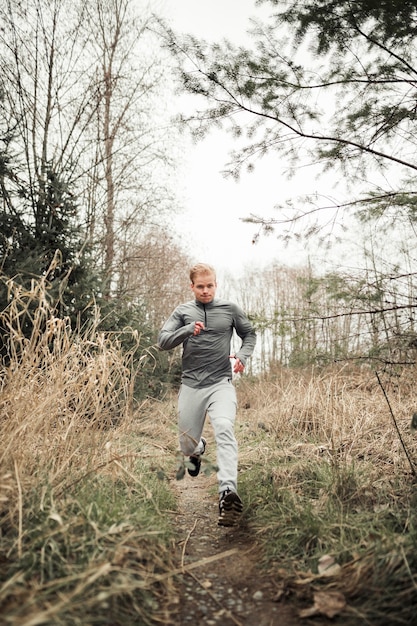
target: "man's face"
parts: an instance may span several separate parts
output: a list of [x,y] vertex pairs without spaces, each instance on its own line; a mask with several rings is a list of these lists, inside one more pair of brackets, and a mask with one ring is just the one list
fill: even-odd
[[191,288],[194,294],[196,299],[200,302],[205,304],[210,302],[214,299],[217,286],[214,274],[210,272],[210,273],[197,274],[194,279],[194,283],[191,283]]

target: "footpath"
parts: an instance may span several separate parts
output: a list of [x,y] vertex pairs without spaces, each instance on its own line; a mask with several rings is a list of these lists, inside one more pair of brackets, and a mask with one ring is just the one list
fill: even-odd
[[272,579],[262,574],[258,564],[259,551],[245,524],[230,529],[217,526],[218,508],[217,496],[214,492],[217,476],[200,474],[195,480],[187,476],[182,480],[172,482],[178,499],[178,512],[176,519],[179,539],[177,545],[177,565],[180,590],[178,605],[172,612],[172,625],[181,626],[200,624],[206,626],[306,626],[306,620],[300,620],[294,607],[282,601],[282,592]]

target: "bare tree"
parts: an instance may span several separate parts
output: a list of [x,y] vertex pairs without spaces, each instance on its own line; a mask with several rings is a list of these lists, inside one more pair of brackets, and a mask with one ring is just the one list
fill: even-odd
[[[95,260],[107,279],[106,295],[110,298],[117,289],[122,293],[124,256],[130,257],[130,248],[147,239],[155,224],[163,222],[166,214],[175,204],[169,186],[169,173],[174,163],[168,152],[174,128],[170,125],[165,103],[169,80],[158,40],[151,29],[152,19],[149,10],[130,0],[91,0],[75,2],[68,0],[27,0],[23,3],[8,2],[0,7],[0,17],[4,26],[0,33],[0,48],[2,55],[0,78],[5,101],[2,119],[9,115],[8,126],[14,130],[10,147],[22,162],[21,170],[31,194],[32,220],[38,219],[39,199],[45,192],[47,170],[65,172],[65,178],[78,205],[86,237],[95,248]],[[16,189],[15,206],[19,211],[19,194]]]
[[[13,119],[13,140],[10,146],[19,157],[20,164],[24,165],[21,170],[32,193],[42,195],[45,191],[46,173],[53,163],[56,172],[66,171],[68,180],[76,176],[76,165],[82,148],[78,140],[91,116],[88,90],[79,88],[79,84],[84,80],[84,70],[77,62],[83,51],[79,37],[82,19],[72,10],[73,4],[64,0],[55,0],[49,3],[39,0],[31,0],[25,3],[8,3],[0,8],[0,17],[4,26],[0,33],[0,43],[2,54],[1,81],[5,96],[3,114],[9,114]],[[36,216],[36,197],[32,197],[32,206]]]
[[165,170],[173,167],[173,161],[169,154],[171,128],[164,113],[163,102],[168,81],[167,68],[162,61],[159,43],[152,30],[153,16],[145,9],[139,16],[132,0],[91,0],[84,11],[85,17],[84,26],[89,42],[89,55],[95,60],[96,90],[93,96],[95,104],[94,145],[95,152],[91,154],[89,201],[94,236],[102,241],[102,264],[107,280],[107,294],[109,298],[114,290],[122,291],[116,284],[123,279],[120,273],[124,263],[124,250],[129,255],[128,242],[134,247],[140,239],[146,239],[154,221],[161,222],[173,200],[164,179]]
[[161,228],[154,228],[145,239],[133,246],[129,245],[123,255],[124,260],[119,285],[118,298],[129,300],[133,305],[144,309],[147,322],[152,328],[160,328],[165,320],[176,306],[185,300],[191,298],[190,284],[188,273],[191,262],[179,245],[167,231]]

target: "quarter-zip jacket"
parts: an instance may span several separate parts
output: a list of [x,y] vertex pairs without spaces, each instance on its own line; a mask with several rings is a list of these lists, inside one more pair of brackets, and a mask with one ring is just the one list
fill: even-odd
[[[182,383],[194,388],[204,387],[214,384],[227,377],[231,378],[230,345],[234,329],[242,341],[240,349],[236,352],[236,356],[244,365],[253,352],[256,341],[256,335],[251,323],[241,308],[234,303],[219,299],[215,299],[211,302],[205,304],[195,300],[179,305],[165,323],[158,336],[158,347],[163,350],[170,350],[183,343],[182,366]],[[205,328],[198,335],[194,336],[195,321],[203,322]]]

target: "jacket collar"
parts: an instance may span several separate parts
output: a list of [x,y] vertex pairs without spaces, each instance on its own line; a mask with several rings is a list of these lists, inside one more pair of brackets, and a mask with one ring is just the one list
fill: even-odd
[[198,307],[207,309],[212,307],[216,304],[217,300],[215,297],[211,302],[207,303],[203,303],[195,299],[195,303]]

